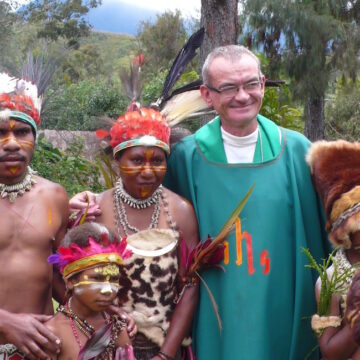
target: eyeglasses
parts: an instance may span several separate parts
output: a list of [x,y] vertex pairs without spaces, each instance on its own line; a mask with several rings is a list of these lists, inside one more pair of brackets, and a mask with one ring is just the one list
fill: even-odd
[[236,96],[241,87],[246,93],[250,93],[259,90],[261,87],[262,82],[259,80],[255,80],[257,81],[252,81],[244,84],[238,85],[227,85],[218,89],[213,87],[209,85],[206,85],[207,88],[220,94],[221,96],[226,97],[232,97]]

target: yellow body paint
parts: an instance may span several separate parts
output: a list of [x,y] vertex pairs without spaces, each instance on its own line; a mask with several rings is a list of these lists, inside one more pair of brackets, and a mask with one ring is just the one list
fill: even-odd
[[48,225],[51,225],[52,223],[52,212],[50,208],[48,211]]

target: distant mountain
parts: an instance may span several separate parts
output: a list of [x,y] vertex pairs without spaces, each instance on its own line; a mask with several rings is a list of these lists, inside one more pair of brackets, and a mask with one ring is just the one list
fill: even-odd
[[94,30],[104,31],[134,35],[137,33],[137,28],[141,20],[155,20],[157,12],[153,10],[142,8],[128,4],[112,1],[104,1],[102,5],[95,9],[91,9],[87,17],[89,22],[93,27]]

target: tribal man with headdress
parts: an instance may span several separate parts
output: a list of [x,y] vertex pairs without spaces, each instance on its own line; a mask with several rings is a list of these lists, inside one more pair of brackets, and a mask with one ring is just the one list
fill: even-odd
[[53,312],[52,295],[60,299],[63,290],[61,278],[53,273],[52,267],[46,259],[57,246],[65,233],[68,215],[68,198],[64,188],[38,176],[29,166],[34,150],[37,128],[40,123],[40,101],[36,86],[29,82],[11,77],[6,74],[0,74],[0,226],[1,230],[0,241],[0,285],[0,359],[21,359],[25,356],[30,359],[47,359],[43,347],[55,352],[59,345],[59,339],[46,328],[43,324]]

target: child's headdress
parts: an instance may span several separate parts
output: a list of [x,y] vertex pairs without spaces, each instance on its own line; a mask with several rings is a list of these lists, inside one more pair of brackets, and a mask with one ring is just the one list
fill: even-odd
[[351,248],[350,234],[360,230],[360,143],[357,142],[353,143],[342,140],[329,142],[325,141],[318,141],[311,146],[307,156],[307,161],[310,166],[314,184],[316,189],[319,194],[323,204],[327,221],[326,228],[330,239],[335,245],[339,245],[347,248]]
[[127,244],[125,238],[118,242],[115,241],[109,242],[109,232],[103,232],[100,237],[101,239],[101,243],[96,242],[92,237],[89,237],[89,242],[87,247],[81,247],[77,244],[72,243],[67,247],[59,247],[56,254],[50,255],[48,259],[49,263],[57,265],[64,278],[69,278],[78,272],[104,264],[111,264],[122,265],[124,259],[127,259],[131,255],[131,251],[127,250]]

